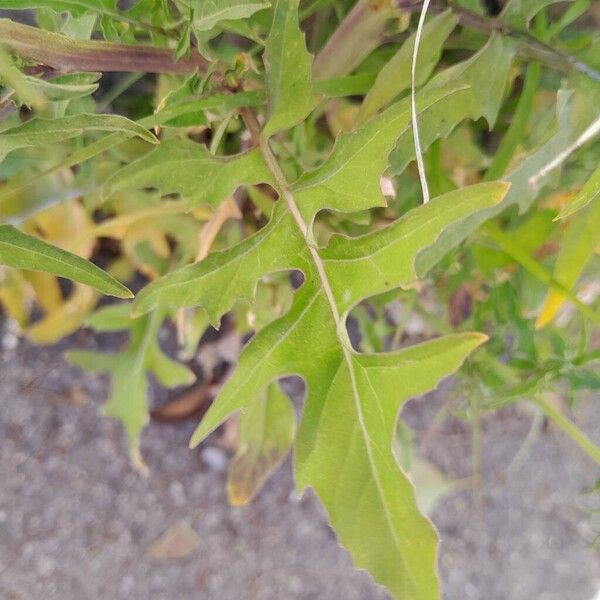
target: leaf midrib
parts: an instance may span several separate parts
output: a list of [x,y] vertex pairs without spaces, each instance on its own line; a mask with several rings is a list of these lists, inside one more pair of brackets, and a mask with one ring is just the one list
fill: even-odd
[[[259,146],[267,165],[280,189],[278,191],[285,200],[288,208],[305,241],[322,285],[324,294],[328,302],[335,325],[336,337],[345,363],[350,376],[353,400],[358,422],[367,453],[370,469],[390,532],[398,553],[406,566],[405,560],[397,539],[383,490],[373,458],[370,437],[365,423],[356,382],[356,377],[353,366],[352,352],[341,337],[341,329],[343,322],[339,314],[331,286],[326,274],[323,261],[317,251],[306,242],[308,229],[306,224],[303,220],[288,183],[266,140],[258,133]],[[406,573],[411,577],[409,570],[405,568]]]

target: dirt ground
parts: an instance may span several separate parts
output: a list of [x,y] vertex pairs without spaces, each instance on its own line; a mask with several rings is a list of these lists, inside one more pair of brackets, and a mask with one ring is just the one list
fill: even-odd
[[[227,455],[212,444],[190,452],[186,445],[194,423],[150,424],[143,437],[142,450],[151,472],[145,479],[130,468],[121,427],[99,414],[107,380],[81,373],[61,360],[61,347],[40,349],[16,339],[0,327],[0,598],[7,600],[163,599],[274,600],[376,600],[388,597],[365,574],[355,571],[347,554],[339,547],[315,498],[309,493],[299,500],[294,494],[288,460],[250,507],[228,507],[224,489]],[[525,410],[509,409],[484,418],[482,429],[482,484],[476,496],[469,489],[442,497],[432,517],[441,535],[440,568],[445,600],[591,600],[600,588],[600,553],[592,542],[600,532],[600,518],[590,510],[600,508],[599,500],[586,492],[600,476],[599,469],[559,432],[549,426],[534,442],[521,467],[507,476],[505,470],[528,433],[532,416]],[[429,443],[426,457],[451,479],[470,476],[470,431],[458,421],[448,421]],[[417,431],[422,431],[444,399],[443,390],[407,407],[406,418]],[[599,397],[583,400],[573,416],[595,441],[600,443]],[[177,540],[175,550],[160,537],[167,531]]]

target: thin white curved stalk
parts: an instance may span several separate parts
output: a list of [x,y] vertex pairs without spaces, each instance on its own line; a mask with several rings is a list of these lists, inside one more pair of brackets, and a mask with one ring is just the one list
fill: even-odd
[[424,203],[428,202],[430,198],[428,185],[425,170],[419,135],[417,114],[416,107],[416,70],[418,54],[422,33],[428,8],[431,0],[425,0],[422,8],[415,38],[412,60],[411,87],[412,121],[414,144],[419,175]]

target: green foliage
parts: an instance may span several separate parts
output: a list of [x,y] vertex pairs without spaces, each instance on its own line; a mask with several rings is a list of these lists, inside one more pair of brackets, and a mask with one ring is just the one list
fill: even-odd
[[[501,16],[509,24],[521,28],[525,28],[536,15],[545,8],[561,0],[510,0],[505,6]],[[574,0],[568,0],[572,2]]]
[[245,184],[270,183],[272,179],[257,150],[240,155],[226,158],[214,156],[206,147],[186,140],[170,140],[163,143],[147,155],[136,161],[131,163],[115,174],[106,184],[106,195],[109,196],[120,190],[142,187],[155,187],[162,193],[180,193],[191,206],[203,204],[217,206],[239,186]]
[[129,298],[133,296],[126,287],[93,264],[79,257],[29,235],[24,234],[17,229],[10,225],[0,225],[0,264],[20,269],[29,269],[46,272],[88,285],[105,294],[122,298]]
[[177,0],[177,3],[184,7],[191,9],[193,17],[192,19],[193,27],[199,31],[209,31],[215,27],[220,21],[231,19],[242,19],[250,16],[257,11],[265,9],[269,6],[269,2],[260,2],[245,0]]
[[85,323],[97,332],[128,330],[130,337],[129,344],[124,351],[114,354],[107,354],[90,351],[70,351],[67,355],[70,361],[83,369],[111,373],[112,381],[111,397],[105,406],[105,413],[120,420],[123,424],[127,433],[132,451],[136,452],[140,434],[148,420],[146,372],[152,373],[163,386],[172,387],[193,383],[195,376],[184,366],[165,355],[160,348],[156,338],[163,316],[159,311],[148,316],[132,320],[129,316],[129,306],[125,304],[107,306],[97,311]]
[[143,127],[121,116],[81,114],[72,116],[49,120],[43,119],[35,119],[18,126],[3,130],[0,139],[0,162],[11,152],[22,148],[43,146],[52,143],[58,139],[79,137],[87,131],[103,131],[124,133],[127,137],[138,136],[142,139],[153,144],[158,142],[154,136]]
[[[596,249],[600,246],[600,233],[598,225],[600,221],[600,199],[597,195],[588,205],[575,214],[564,236],[563,243],[554,267],[554,279],[570,290],[575,284],[587,265],[592,259]],[[538,318],[538,325],[545,324],[552,319],[565,297],[558,290],[552,290],[545,299],[543,308]],[[589,193],[586,189],[584,193]]]
[[[398,138],[410,128],[410,102],[406,99],[396,103],[378,116],[351,132],[339,135],[330,154],[319,168],[303,174],[291,187],[298,204],[298,209],[310,228],[315,217],[319,210],[328,209],[346,213],[385,205],[385,201],[380,189],[379,180],[388,162],[388,156]],[[417,106],[418,111],[445,100],[461,90],[452,86],[423,95]]]
[[598,202],[598,198],[600,197],[600,166],[594,172],[576,197],[564,207],[556,219],[561,219],[572,215],[576,212],[582,209],[593,202]]
[[[412,59],[416,35],[412,34],[409,38],[380,70],[375,81],[366,94],[357,116],[357,121],[361,122],[366,120],[404,91],[410,87]],[[440,58],[445,41],[458,22],[458,18],[449,10],[434,18],[425,25],[422,36],[422,47],[418,57],[418,68],[416,84],[421,85],[427,81]]]
[[[443,90],[450,86],[462,89],[450,99],[431,108],[421,120],[420,133],[422,149],[426,150],[437,139],[447,137],[457,125],[466,119],[477,120],[483,117],[487,120],[489,127],[493,126],[501,106],[514,54],[512,41],[493,35],[487,44],[469,59],[440,72],[425,86],[425,90]],[[396,172],[402,172],[413,158],[414,150],[412,131],[407,131],[406,135],[399,141],[391,158],[392,166]]]
[[298,28],[298,8],[299,0],[277,0],[274,6],[273,19],[269,36],[267,40],[264,58],[266,67],[269,90],[269,117],[262,132],[268,137],[281,130],[290,128],[305,118],[315,105],[315,97],[310,83],[312,59],[306,49],[303,35]]
[[[232,504],[248,503],[291,449],[297,489],[314,488],[334,529],[356,563],[399,600],[439,599],[436,532],[419,508],[427,499],[405,457],[411,453],[398,425],[401,406],[459,372],[454,413],[468,417],[528,399],[598,463],[600,450],[542,395],[561,388],[573,403],[579,390],[600,389],[593,326],[598,326],[598,145],[596,140],[600,78],[591,57],[592,35],[569,28],[589,4],[575,1],[556,14],[553,0],[509,1],[498,19],[488,19],[481,3],[464,0],[444,12],[426,20],[417,61],[416,117],[432,200],[420,206],[409,93],[416,20],[391,2],[257,1],[141,0],[125,10],[114,0],[0,0],[0,9],[34,9],[36,30],[1,19],[0,84],[0,304],[31,339],[48,344],[84,325],[98,332],[126,332],[128,344],[116,354],[71,349],[67,357],[80,368],[109,373],[112,389],[104,411],[124,424],[134,462],[142,467],[138,440],[148,420],[149,375],[168,389],[193,384],[194,373],[180,361],[193,359],[204,330],[225,320],[236,336],[253,333],[191,438],[193,447],[238,413],[237,448],[226,487]],[[293,374],[304,381],[305,397],[299,419],[278,381]],[[165,353],[158,341],[176,322],[179,361]],[[128,281],[138,291],[133,301],[96,308],[97,292],[129,299]],[[408,331],[415,318],[426,324],[415,338]],[[58,277],[77,282],[66,293]]]

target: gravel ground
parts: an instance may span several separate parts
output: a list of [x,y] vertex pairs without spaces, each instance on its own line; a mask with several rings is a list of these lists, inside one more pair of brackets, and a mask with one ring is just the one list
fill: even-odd
[[[167,599],[269,600],[287,598],[302,600],[383,600],[387,596],[363,574],[354,570],[347,554],[338,545],[316,500],[309,494],[298,500],[293,491],[288,461],[249,508],[228,507],[224,490],[226,456],[217,446],[190,451],[186,443],[194,424],[150,425],[143,437],[142,450],[151,472],[145,479],[131,469],[120,427],[100,415],[99,407],[106,392],[106,380],[81,374],[60,359],[60,348],[34,348],[22,341],[14,348],[11,336],[5,335],[0,357],[0,598],[8,600]],[[600,530],[600,522],[586,509],[595,499],[584,493],[600,475],[596,467],[552,427],[538,437],[522,467],[508,478],[502,474],[530,428],[531,415],[512,409],[484,419],[482,429],[484,479],[476,497],[469,490],[442,498],[433,516],[442,537],[440,567],[446,600],[590,600],[600,587],[600,556],[590,543]],[[470,433],[464,425],[451,420],[431,439],[426,456],[449,477],[458,478],[470,475]],[[442,391],[408,407],[405,418],[418,430],[423,429],[442,402]],[[575,418],[594,440],[600,441],[597,398],[580,403]],[[155,542],[167,531],[179,531],[179,550],[187,545],[186,557],[170,557],[169,548]]]

